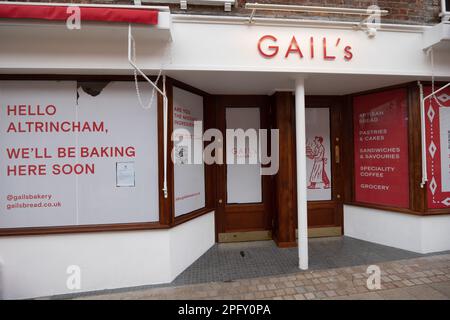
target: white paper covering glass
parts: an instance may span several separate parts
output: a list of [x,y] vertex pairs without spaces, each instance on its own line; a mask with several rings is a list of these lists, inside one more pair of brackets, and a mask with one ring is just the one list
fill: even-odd
[[[203,142],[202,138],[203,128],[203,97],[175,87],[173,89],[173,108],[174,150],[173,154],[174,164],[174,186],[175,208],[175,217],[180,216],[205,207],[205,168],[202,160],[203,150]],[[194,132],[194,125],[196,121],[200,126],[198,132]]]
[[[7,228],[148,222],[159,221],[159,205],[157,127],[157,107],[155,98],[150,109],[143,109],[138,102],[133,82],[110,82],[96,94],[88,93],[74,81],[0,81],[0,182],[0,228]],[[133,162],[135,188],[117,188],[117,162]],[[141,84],[143,99],[150,101],[151,89],[145,84]],[[21,153],[17,158],[8,156],[13,151],[17,152],[21,148]],[[19,167],[24,170],[22,176],[10,169]],[[31,171],[36,165],[43,170],[38,174]],[[16,124],[16,130],[11,130],[11,123]],[[18,126],[28,132],[18,132]],[[28,127],[24,126],[27,121],[33,124]],[[59,125],[59,131],[54,130]]]
[[[258,142],[254,144],[247,144],[243,150],[237,150],[238,145],[232,145],[230,141],[226,141],[227,177],[227,203],[237,203],[241,204],[246,203],[257,203],[262,202],[262,186],[261,165],[258,158],[259,150],[259,136],[257,135]],[[226,108],[226,129],[254,129],[258,132],[260,128],[260,109],[252,106],[247,108]],[[245,157],[245,164],[239,164],[236,157]]]

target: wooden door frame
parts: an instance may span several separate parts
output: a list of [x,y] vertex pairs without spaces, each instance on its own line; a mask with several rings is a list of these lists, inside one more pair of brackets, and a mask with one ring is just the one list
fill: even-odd
[[[343,109],[345,104],[342,96],[305,96],[305,102],[306,108],[329,108],[330,112],[330,140],[331,162],[331,175],[332,179],[331,192],[331,200],[325,201],[308,201],[308,213],[323,208],[331,209],[334,208],[334,225],[326,222],[319,222],[319,224],[312,225],[310,219],[308,219],[308,228],[324,228],[341,227],[342,233],[344,228],[343,217],[344,189],[344,164],[342,150],[343,152],[343,126],[345,125],[343,121]],[[317,235],[322,235],[319,231]]]
[[[280,139],[280,165],[278,173],[275,178],[274,201],[274,239],[279,247],[292,247],[297,246],[296,236],[297,222],[297,174],[295,110],[295,98],[291,92],[277,92],[272,96],[273,104],[273,126],[279,129]],[[327,218],[327,223],[311,225],[309,219],[309,236],[328,236],[338,229],[343,234],[343,193],[343,185],[344,179],[343,165],[345,160],[342,151],[342,132],[345,125],[342,114],[345,104],[345,97],[337,96],[305,96],[306,107],[310,108],[330,107],[330,133],[332,141],[331,147],[332,175],[332,201],[308,201],[308,216],[315,211]],[[339,166],[335,163],[336,145],[340,148],[340,161]],[[339,193],[340,199],[336,198]]]
[[[344,135],[343,109],[345,105],[345,97],[339,96],[310,96],[305,96],[305,104],[306,108],[329,108],[330,112],[330,139],[331,159],[332,195],[331,200],[325,201],[308,201],[308,217],[314,212],[322,209],[329,210],[334,209],[334,223],[318,221],[318,223],[312,224],[312,220],[308,218],[308,227],[311,232],[309,236],[325,236],[333,234],[333,228],[341,227],[341,234],[344,233],[343,217],[344,189],[344,165],[347,160],[343,152],[343,133]],[[297,207],[295,204],[295,220],[297,223],[297,218],[296,211]],[[337,151],[339,154],[339,163],[336,162]],[[295,104],[295,98],[294,96],[291,103]],[[295,193],[297,184],[294,183]],[[319,228],[323,229],[323,233]]]
[[[226,214],[225,207],[227,204],[227,192],[226,187],[227,183],[226,158],[225,154],[226,146],[225,136],[226,122],[226,115],[225,111],[227,107],[235,108],[256,107],[260,108],[260,115],[261,117],[260,128],[271,129],[270,116],[270,100],[269,96],[255,95],[220,95],[214,96],[216,112],[216,123],[217,127],[224,135],[223,148],[224,152],[224,164],[216,166],[217,170],[216,174],[217,180],[217,203],[215,215],[216,223],[216,240],[217,242],[219,233],[224,233],[231,230],[226,230]],[[265,215],[265,230],[272,230],[272,199],[271,195],[272,181],[272,176],[262,176],[262,204]],[[260,210],[261,204],[241,204],[247,210],[255,209]],[[255,229],[242,229],[241,231],[255,231]]]

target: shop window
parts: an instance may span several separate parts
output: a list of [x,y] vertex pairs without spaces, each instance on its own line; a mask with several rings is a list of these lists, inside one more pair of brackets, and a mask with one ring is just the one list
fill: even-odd
[[173,133],[172,138],[174,141],[173,160],[174,164],[174,195],[175,217],[177,217],[201,209],[205,207],[205,168],[203,160],[203,112],[204,104],[203,97],[185,90],[173,86]]
[[0,209],[0,228],[16,228],[121,224],[155,222],[159,221],[158,150],[157,98],[151,94],[151,89],[144,84],[140,84],[143,103],[153,102],[145,108],[138,103],[134,82],[81,83],[74,81],[1,81],[0,88],[1,113],[0,120],[1,139],[0,176],[0,195],[2,205]]
[[[433,209],[439,209],[450,208],[450,89],[447,88],[439,92],[433,97],[425,101],[426,146],[427,158],[427,173],[428,177],[427,190],[427,198],[428,208]],[[431,87],[425,87],[424,91],[425,97],[431,93]]]
[[409,208],[408,126],[407,105],[407,94],[406,89],[396,89],[376,93],[356,96],[353,101],[354,155],[354,180],[355,184],[354,195],[355,202],[402,208]]

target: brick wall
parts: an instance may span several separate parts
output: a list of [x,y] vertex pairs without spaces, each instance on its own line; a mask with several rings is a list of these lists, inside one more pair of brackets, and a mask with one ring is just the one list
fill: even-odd
[[[244,8],[245,2],[252,2],[278,4],[291,4],[317,6],[328,6],[352,8],[366,8],[374,3],[382,9],[389,10],[389,15],[381,18],[383,23],[418,24],[434,24],[440,21],[439,17],[441,0],[370,0],[248,0],[237,0],[237,7],[232,6],[232,12],[224,12],[223,7],[205,6],[198,6],[188,5],[188,10],[180,10],[179,4],[175,5],[170,5],[172,13],[180,13],[208,15],[219,15],[248,16],[250,12]],[[349,21],[360,21],[358,17],[339,15],[334,15],[306,14],[283,12],[259,11],[256,16],[298,18]],[[133,0],[20,0],[18,1],[39,2],[60,2],[81,3],[132,4]]]

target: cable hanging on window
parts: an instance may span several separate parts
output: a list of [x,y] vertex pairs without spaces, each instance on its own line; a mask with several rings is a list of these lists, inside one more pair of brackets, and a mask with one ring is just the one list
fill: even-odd
[[[167,136],[168,132],[168,99],[166,94],[165,77],[163,74],[163,91],[157,85],[157,84],[162,73],[162,67],[155,82],[151,81],[145,73],[137,66],[135,62],[136,54],[135,45],[135,41],[132,35],[132,29],[131,24],[129,24],[128,33],[128,60],[130,64],[134,69],[135,77],[136,90],[139,102],[141,106],[145,109],[150,108],[153,100],[154,91],[158,92],[163,98],[163,130],[164,134],[163,145],[164,150],[163,155],[164,155],[163,164],[163,186],[162,190],[164,195],[164,199],[168,197],[167,180],[167,153],[168,141]],[[137,74],[141,75],[153,88],[152,95],[149,106],[148,107],[143,104],[142,99],[137,81]]]

